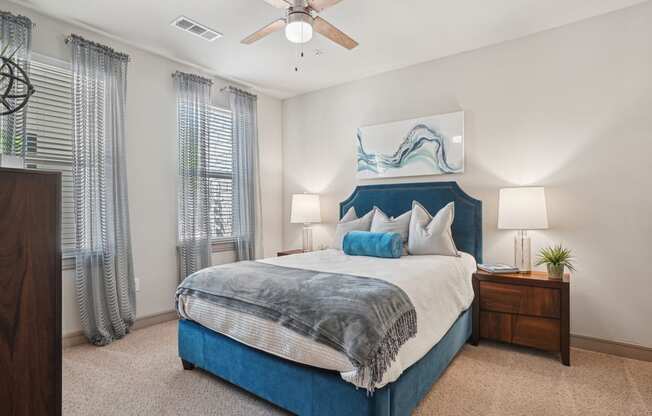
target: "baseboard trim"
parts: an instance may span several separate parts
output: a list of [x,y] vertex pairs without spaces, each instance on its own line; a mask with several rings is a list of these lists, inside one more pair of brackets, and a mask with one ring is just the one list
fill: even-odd
[[144,328],[162,323],[178,319],[178,315],[176,309],[171,311],[163,312],[164,313],[155,314],[139,318],[135,322],[133,328],[135,330],[143,329]]
[[88,343],[88,341],[81,331],[75,331],[75,332],[64,335],[62,339],[62,346],[64,349],[67,348]]
[[618,342],[578,335],[571,335],[570,344],[571,342],[571,347],[609,354],[637,360],[652,362],[652,348],[637,345]]
[[[177,311],[168,311],[162,313],[145,316],[137,319],[134,323],[132,330],[138,330],[162,323],[178,319]],[[76,331],[71,333],[64,335],[62,339],[62,347],[65,348],[89,343],[82,331]]]
[[[597,352],[609,354],[642,361],[652,362],[652,348],[636,345],[572,334],[570,339],[571,347]],[[133,330],[138,330],[162,323],[178,319],[177,311],[171,311],[150,315],[137,319],[133,326]],[[78,331],[65,335],[62,340],[62,347],[66,348],[87,343],[88,341],[81,331]]]

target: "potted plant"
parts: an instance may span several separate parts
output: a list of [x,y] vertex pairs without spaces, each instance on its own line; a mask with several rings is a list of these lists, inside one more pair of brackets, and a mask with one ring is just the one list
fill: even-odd
[[563,278],[565,267],[572,271],[576,271],[573,265],[573,257],[570,249],[564,248],[561,244],[544,248],[539,251],[536,265],[546,265],[548,270],[549,278],[559,280]]

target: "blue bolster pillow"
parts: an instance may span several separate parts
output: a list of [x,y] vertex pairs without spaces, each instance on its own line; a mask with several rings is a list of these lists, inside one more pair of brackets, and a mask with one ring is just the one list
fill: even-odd
[[395,232],[382,233],[378,232],[354,231],[350,231],[345,236],[343,240],[343,250],[347,255],[360,256],[367,256],[387,258],[400,258],[403,252],[403,242],[400,234]]

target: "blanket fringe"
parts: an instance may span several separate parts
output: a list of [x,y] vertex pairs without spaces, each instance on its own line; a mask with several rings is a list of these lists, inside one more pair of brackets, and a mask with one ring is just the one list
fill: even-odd
[[381,382],[384,374],[395,359],[401,346],[408,340],[416,335],[417,331],[417,318],[415,309],[411,309],[402,315],[387,332],[381,343],[376,351],[367,363],[354,363],[358,372],[355,377],[355,384],[365,387],[368,393],[372,395],[375,389],[376,384]]

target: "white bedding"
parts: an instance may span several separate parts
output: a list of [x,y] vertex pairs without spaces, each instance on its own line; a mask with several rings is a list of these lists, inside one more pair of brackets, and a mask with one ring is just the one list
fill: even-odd
[[[464,253],[459,257],[429,255],[417,256],[404,256],[399,259],[388,259],[358,256],[349,256],[338,250],[333,249],[266,259],[261,262],[282,266],[378,278],[393,283],[405,291],[414,305],[417,313],[417,335],[402,346],[395,360],[377,388],[394,381],[408,368],[422,358],[445,334],[461,313],[471,305],[473,298],[471,275],[476,270],[476,263],[471,255]],[[312,366],[338,371],[344,380],[352,382],[356,371],[344,354],[296,333],[275,322],[226,309],[204,300],[181,296],[179,302],[179,313],[184,317],[245,344],[289,360]]]

